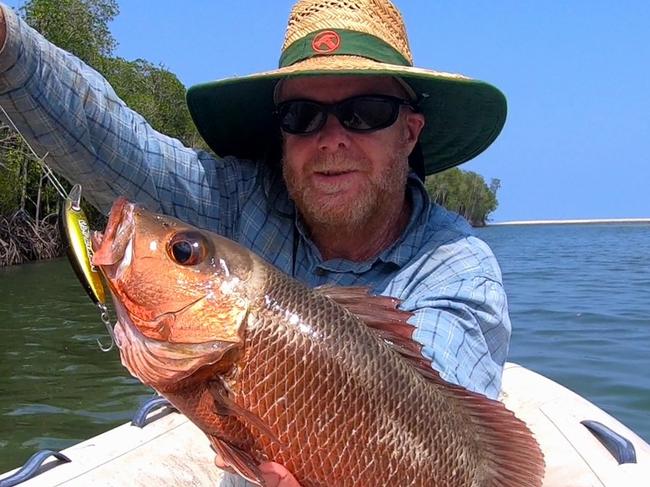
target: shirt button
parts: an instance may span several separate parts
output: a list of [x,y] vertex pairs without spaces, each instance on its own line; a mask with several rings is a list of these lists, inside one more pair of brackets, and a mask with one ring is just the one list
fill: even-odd
[[314,274],[318,276],[324,276],[326,273],[327,272],[323,269],[319,267],[318,267],[314,270]]

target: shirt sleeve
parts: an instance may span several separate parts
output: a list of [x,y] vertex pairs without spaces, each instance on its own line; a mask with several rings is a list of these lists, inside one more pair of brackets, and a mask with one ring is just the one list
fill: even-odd
[[[141,115],[129,109],[100,74],[71,54],[53,45],[15,15],[11,9],[4,7],[7,30],[6,41],[0,53],[0,105],[40,157],[46,156],[44,161],[71,182],[82,184],[84,196],[105,213],[116,196],[123,195],[146,206],[151,210],[176,216],[194,224],[210,227],[227,235],[240,201],[254,182],[255,164],[244,164],[233,158],[217,158],[205,152],[185,147],[180,141],[155,131]],[[220,220],[209,222],[209,218]]]
[[441,373],[442,378],[492,398],[497,398],[500,391],[503,368],[508,352],[511,329],[506,295],[501,280],[501,273],[495,258],[487,244],[474,237],[465,237],[436,249],[426,260],[427,264],[411,278],[412,287],[402,302],[402,308],[413,312],[414,316],[409,320],[416,328],[414,339],[423,345],[422,354],[432,361],[433,367]]

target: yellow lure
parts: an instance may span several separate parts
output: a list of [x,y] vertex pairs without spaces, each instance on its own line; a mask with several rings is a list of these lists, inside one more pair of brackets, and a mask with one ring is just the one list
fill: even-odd
[[98,269],[91,262],[93,253],[90,236],[90,229],[86,215],[80,205],[81,193],[81,185],[75,185],[64,201],[61,218],[63,230],[62,234],[67,241],[68,247],[67,251],[68,257],[75,272],[92,301],[100,307],[104,307],[106,299],[105,290]]

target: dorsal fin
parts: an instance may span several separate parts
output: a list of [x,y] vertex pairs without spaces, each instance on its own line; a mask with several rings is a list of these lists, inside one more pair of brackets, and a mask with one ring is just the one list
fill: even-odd
[[369,288],[360,286],[350,287],[337,287],[328,285],[315,288],[316,291],[330,298],[357,316],[406,359],[412,366],[426,378],[437,383],[446,383],[432,367],[431,361],[421,354],[422,346],[412,338],[415,327],[406,321],[414,314],[397,308],[401,301],[396,298],[378,295],[371,295]]
[[370,295],[367,287],[345,287],[321,286],[314,290],[328,297],[355,314],[392,346],[429,382],[451,400],[459,404],[477,427],[478,435],[477,440],[484,446],[486,455],[490,460],[490,474],[480,485],[508,487],[541,487],[544,473],[544,459],[538,444],[529,428],[501,403],[444,380],[432,366],[431,362],[421,354],[422,346],[411,338],[416,327],[406,322],[413,314],[397,308],[401,300],[389,297]]
[[405,357],[415,359],[421,357],[422,346],[411,338],[415,327],[407,322],[413,313],[398,309],[399,299],[391,297],[370,294],[369,288],[360,286],[352,287],[339,287],[326,285],[313,289],[317,292],[332,299],[338,304],[346,308],[362,320],[382,338],[393,345]]

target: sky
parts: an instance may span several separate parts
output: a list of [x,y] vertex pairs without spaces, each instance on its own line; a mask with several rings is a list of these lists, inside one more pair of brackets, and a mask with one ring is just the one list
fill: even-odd
[[[608,0],[463,0],[394,0],[405,19],[416,66],[459,73],[491,83],[503,91],[508,100],[508,118],[502,134],[488,150],[460,168],[480,173],[488,183],[493,178],[501,179],[498,210],[491,215],[492,221],[595,218],[650,218],[650,2],[643,0],[614,1]],[[235,75],[244,75],[276,67],[292,0],[175,0],[120,0],[120,13],[109,27],[119,45],[114,54],[129,60],[140,58],[165,66],[187,86]],[[11,6],[21,5],[23,1],[8,1]]]

